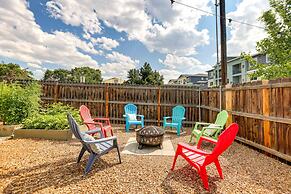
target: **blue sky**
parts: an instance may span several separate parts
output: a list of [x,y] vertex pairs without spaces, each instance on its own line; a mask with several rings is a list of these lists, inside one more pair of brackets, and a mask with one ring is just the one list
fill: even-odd
[[[165,81],[172,79],[183,73],[193,74],[202,73],[211,68],[216,62],[215,33],[215,17],[177,4],[171,6],[168,0],[148,0],[144,1],[136,0],[114,0],[110,1],[92,0],[79,1],[75,0],[46,0],[34,1],[14,0],[8,1],[0,0],[0,12],[1,26],[0,39],[0,60],[6,62],[12,62],[20,64],[23,68],[27,68],[33,72],[36,78],[41,78],[46,69],[64,68],[69,69],[81,66],[88,66],[100,69],[104,78],[119,77],[126,79],[127,71],[132,68],[137,68],[147,61],[165,77]],[[264,37],[264,32],[260,29],[255,29],[238,24],[232,24],[227,28],[228,48],[228,55],[238,55],[241,51],[254,52],[256,41]],[[226,1],[226,12],[230,18],[254,24],[259,24],[256,18],[268,7],[267,0],[251,1],[247,0]],[[214,0],[203,1],[179,0],[184,3],[214,13]]]

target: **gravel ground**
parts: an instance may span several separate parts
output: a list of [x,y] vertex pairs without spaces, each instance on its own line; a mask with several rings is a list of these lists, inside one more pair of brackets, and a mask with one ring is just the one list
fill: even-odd
[[[204,190],[201,180],[193,167],[192,169],[182,158],[178,159],[175,171],[170,171],[173,157],[169,156],[146,156],[122,155],[122,164],[118,164],[117,155],[115,150],[104,156],[95,163],[92,170],[87,176],[83,176],[83,171],[87,161],[88,153],[82,160],[80,164],[76,164],[76,158],[81,147],[77,141],[64,142],[40,140],[19,139],[17,140],[8,140],[0,142],[0,193],[123,193],[209,193]],[[207,168],[211,193],[291,193],[291,167],[272,158],[266,156],[238,143],[234,143],[220,158],[224,176],[224,180],[220,179],[213,164]],[[123,148],[129,138],[135,136],[134,132],[126,134],[121,130],[115,129],[115,133],[118,137],[120,147]],[[189,135],[178,138],[174,135],[169,136],[175,149],[178,142],[185,142],[189,139]],[[210,149],[211,145],[204,145],[205,149]]]

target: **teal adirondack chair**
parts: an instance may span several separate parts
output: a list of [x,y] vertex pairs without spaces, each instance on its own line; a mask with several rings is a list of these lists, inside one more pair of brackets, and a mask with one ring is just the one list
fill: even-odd
[[[177,130],[177,135],[180,136],[180,132],[182,127],[182,121],[185,120],[185,108],[182,106],[175,106],[172,110],[172,117],[164,117],[163,120],[163,128],[169,127],[178,129]],[[171,122],[167,122],[168,119],[171,119]]]
[[[190,144],[194,135],[196,138],[196,142],[199,142],[200,137],[202,136],[206,136],[214,139],[217,140],[218,136],[223,129],[226,123],[228,118],[228,114],[227,111],[223,110],[219,113],[218,113],[214,124],[210,123],[196,122],[193,130],[192,131],[189,142]],[[202,130],[199,130],[200,125],[205,127],[202,127]]]
[[[126,122],[126,132],[128,132],[131,125],[141,125],[141,127],[144,127],[144,115],[138,115],[137,112],[137,107],[133,104],[127,104],[124,108],[125,114],[122,116],[125,118]],[[141,118],[138,121],[137,117]]]

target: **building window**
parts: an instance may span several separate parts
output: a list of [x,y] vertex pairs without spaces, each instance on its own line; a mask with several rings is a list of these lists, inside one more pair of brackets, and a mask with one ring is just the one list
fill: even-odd
[[232,66],[232,70],[233,72],[231,73],[236,74],[241,73],[241,63],[237,64],[236,64]]

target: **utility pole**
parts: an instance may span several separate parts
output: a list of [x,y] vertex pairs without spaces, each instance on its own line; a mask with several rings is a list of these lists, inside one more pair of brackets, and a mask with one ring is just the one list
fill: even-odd
[[221,58],[220,56],[221,62],[221,85],[224,86],[226,85],[227,79],[227,54],[226,37],[226,23],[225,6],[225,0],[220,0],[220,33],[221,47],[220,45],[221,51]]

